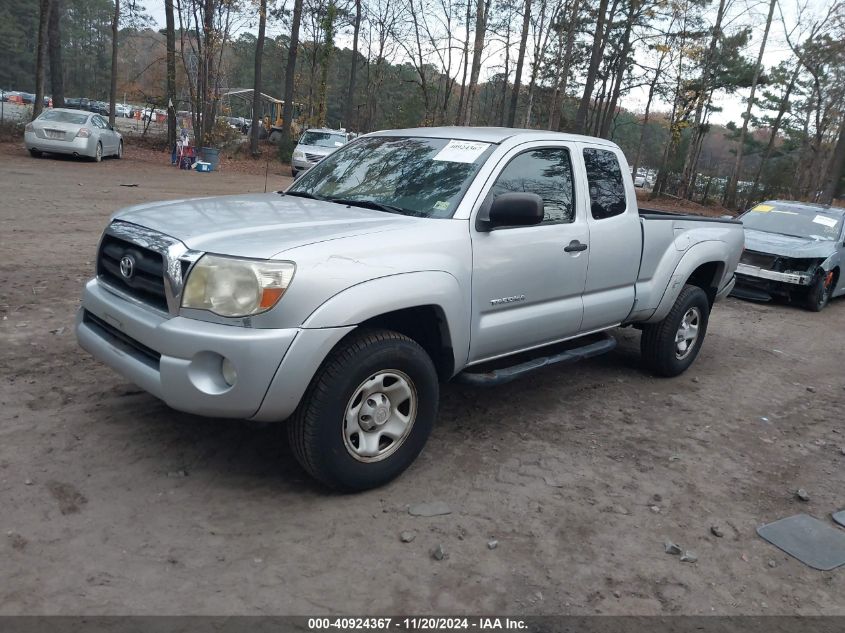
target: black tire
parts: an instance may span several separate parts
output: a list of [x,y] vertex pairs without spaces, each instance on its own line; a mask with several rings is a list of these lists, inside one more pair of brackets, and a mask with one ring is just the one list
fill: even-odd
[[115,158],[119,160],[120,159],[122,159],[123,155],[123,143],[124,142],[120,141],[117,153],[115,154]]
[[292,176],[295,180],[298,177],[299,173],[300,172],[292,168],[291,170]]
[[103,157],[103,152],[102,143],[98,142],[95,152],[95,154],[93,158],[94,162],[101,162]]
[[[699,286],[685,285],[672,308],[663,320],[654,324],[648,324],[643,327],[641,341],[641,356],[646,367],[657,375],[668,377],[680,375],[693,363],[699,352],[706,334],[710,310],[710,303],[706,294]],[[697,336],[680,357],[676,340],[676,336],[686,315],[694,309],[697,310]]]
[[[429,356],[415,341],[399,333],[388,330],[364,330],[355,332],[345,339],[331,352],[314,377],[298,408],[288,423],[288,437],[295,457],[310,475],[330,487],[345,493],[379,487],[395,478],[411,465],[423,448],[432,429],[438,410],[439,388],[437,373]],[[368,378],[390,370],[401,372],[408,378],[416,396],[416,414],[408,433],[389,454],[378,461],[359,461],[347,446],[345,414],[352,399]]]
[[817,271],[809,290],[805,296],[804,305],[808,310],[815,312],[819,312],[825,308],[829,302],[833,286],[834,276],[832,271],[829,273],[822,270]]
[[44,154],[39,150],[33,148],[29,150],[30,155],[34,158],[41,158]]

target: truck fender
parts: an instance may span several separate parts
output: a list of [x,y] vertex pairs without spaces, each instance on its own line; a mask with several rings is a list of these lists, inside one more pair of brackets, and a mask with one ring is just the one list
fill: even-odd
[[469,353],[470,331],[470,318],[469,291],[462,291],[460,284],[452,274],[442,271],[420,271],[381,277],[355,285],[335,295],[316,309],[303,323],[302,328],[330,328],[357,325],[375,317],[399,310],[429,305],[439,308],[445,319],[450,337],[455,371],[465,364]]
[[259,410],[252,419],[262,421],[284,420],[294,412],[317,370],[335,346],[358,326],[368,320],[399,310],[424,306],[434,306],[440,310],[448,326],[454,358],[454,372],[465,366],[469,348],[469,292],[462,292],[456,277],[442,271],[422,271],[385,276],[354,285],[334,295],[313,311],[304,321],[297,336],[282,361]]
[[[705,264],[716,263],[716,272],[711,279],[706,280],[708,287],[704,288],[708,293],[712,302],[716,293],[722,286],[725,280],[727,263],[731,258],[729,246],[726,242],[713,240],[698,243],[689,248],[679,261],[674,270],[664,291],[661,299],[653,314],[644,322],[649,323],[655,323],[663,320],[672,308],[685,284],[699,267]],[[715,289],[712,293],[710,287]]]

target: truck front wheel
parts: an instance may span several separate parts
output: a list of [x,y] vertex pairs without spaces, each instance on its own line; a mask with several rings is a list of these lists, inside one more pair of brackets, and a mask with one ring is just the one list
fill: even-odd
[[414,340],[391,330],[365,330],[353,334],[335,348],[315,375],[299,407],[289,422],[288,435],[293,452],[299,462],[314,477],[330,487],[347,492],[365,490],[385,484],[403,472],[419,455],[431,431],[438,409],[439,388],[436,370],[429,356]]
[[641,341],[641,354],[644,362],[648,369],[661,376],[672,377],[683,373],[693,362],[698,354],[706,334],[710,310],[710,302],[705,292],[699,286],[685,285],[668,315],[658,323],[648,324],[643,327]]

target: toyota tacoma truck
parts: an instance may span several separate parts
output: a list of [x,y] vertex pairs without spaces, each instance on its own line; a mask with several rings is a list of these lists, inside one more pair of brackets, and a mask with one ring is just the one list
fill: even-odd
[[100,239],[95,277],[86,284],[75,328],[83,349],[173,408],[198,415],[287,422],[292,451],[310,475],[336,489],[354,492],[383,484],[403,472],[421,452],[438,414],[439,383],[454,379],[477,385],[497,385],[544,366],[590,357],[613,349],[612,329],[623,325],[640,328],[643,363],[655,374],[674,377],[687,369],[701,350],[712,305],[731,291],[744,240],[742,225],[734,221],[640,211],[624,154],[614,143],[595,138],[529,130],[445,127],[383,131],[360,137],[317,164],[283,192],[188,199],[132,207],[115,213]]

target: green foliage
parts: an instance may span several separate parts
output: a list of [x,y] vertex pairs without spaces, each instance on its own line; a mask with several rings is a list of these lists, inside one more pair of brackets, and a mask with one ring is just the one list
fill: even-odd
[[23,90],[34,92],[35,86],[35,51],[38,29],[38,3],[31,0],[4,0],[0,5],[0,58],[4,59],[0,67],[0,87],[7,89]]

